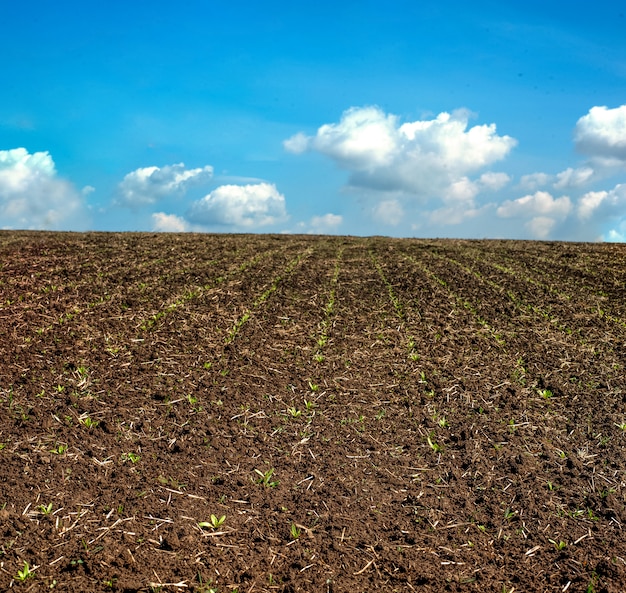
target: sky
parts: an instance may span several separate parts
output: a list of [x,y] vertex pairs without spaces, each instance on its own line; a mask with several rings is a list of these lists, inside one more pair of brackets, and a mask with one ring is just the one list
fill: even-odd
[[626,238],[626,9],[621,2],[533,0],[519,2],[473,1],[274,1],[150,0],[91,2],[32,0],[28,4],[5,3],[0,23],[0,229],[94,230],[99,231],[294,233],[625,242]]

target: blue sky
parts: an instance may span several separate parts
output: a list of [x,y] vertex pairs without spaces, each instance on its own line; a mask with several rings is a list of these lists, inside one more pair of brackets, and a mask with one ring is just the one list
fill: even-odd
[[106,3],[34,0],[21,9],[16,3],[5,5],[0,23],[1,78],[0,103],[0,227],[69,230],[323,233],[428,237],[505,238],[626,241],[626,11],[616,2],[472,2],[305,2],[113,1]]

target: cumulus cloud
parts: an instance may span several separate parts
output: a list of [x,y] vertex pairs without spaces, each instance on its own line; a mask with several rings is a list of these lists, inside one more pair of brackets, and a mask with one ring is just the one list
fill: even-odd
[[275,224],[287,220],[287,215],[284,195],[280,194],[274,184],[264,183],[244,185],[224,185],[217,188],[200,200],[194,203],[187,214],[187,218],[192,222],[203,225],[222,225],[238,227],[248,229]]
[[464,208],[445,206],[445,207],[437,209],[431,212],[428,217],[431,224],[438,225],[457,225],[467,220],[475,217],[480,213],[480,209],[470,207]]
[[139,207],[153,204],[166,197],[175,197],[184,195],[191,186],[203,183],[211,179],[213,174],[213,168],[209,166],[192,169],[186,169],[184,163],[180,163],[162,167],[152,166],[137,169],[126,175],[118,187],[116,204],[131,207]]
[[581,220],[586,221],[593,218],[597,221],[605,220],[611,218],[626,216],[626,184],[618,184],[612,190],[606,191],[594,191],[584,194],[580,199],[578,203],[578,216]]
[[552,175],[541,172],[522,176],[518,185],[519,188],[528,191],[534,191],[540,188],[550,186],[557,190],[576,189],[588,184],[595,178],[597,172],[591,167],[587,165],[575,168],[570,167],[559,173]]
[[530,191],[534,191],[541,187],[547,186],[552,180],[554,176],[541,172],[529,174],[522,176],[519,183],[519,187],[523,190]]
[[534,194],[524,196],[515,200],[506,200],[497,210],[497,214],[501,217],[507,218],[540,215],[555,216],[559,218],[564,218],[570,211],[572,206],[569,196],[564,196],[555,199],[549,192],[543,191],[539,191]]
[[331,213],[324,214],[326,215],[312,217],[310,224],[310,232],[316,234],[324,234],[336,232],[343,222],[343,216]]
[[587,114],[579,119],[576,125],[574,136],[576,147],[580,152],[601,158],[616,159],[620,161],[626,161],[626,105],[612,109],[605,106],[596,106],[591,108]]
[[497,209],[497,215],[502,218],[529,218],[525,225],[532,235],[537,238],[546,238],[557,222],[565,219],[572,209],[571,199],[567,196],[555,198],[547,191],[538,191],[531,195],[527,195],[517,199],[504,201]]
[[167,214],[162,212],[152,213],[153,231],[156,232],[186,232],[190,230],[187,221],[183,218],[173,214]]
[[538,216],[525,223],[525,227],[531,234],[534,238],[541,239],[547,239],[550,233],[554,227],[557,221],[553,218],[545,216]]
[[4,228],[48,229],[53,230],[83,230],[88,222],[83,197],[70,182],[58,177],[53,159],[48,152],[37,152],[30,154],[24,147],[0,151],[0,221]]
[[481,175],[478,181],[479,185],[483,188],[487,190],[496,191],[502,188],[510,182],[510,177],[506,173],[498,172],[488,172]]
[[601,238],[605,241],[610,242],[615,242],[626,243],[626,219],[624,219],[619,225],[617,229],[611,229]]
[[578,188],[588,183],[594,175],[594,170],[590,167],[584,166],[586,167],[574,168],[569,168],[561,172],[556,175],[556,181],[553,185],[554,189]]
[[405,214],[401,204],[398,200],[393,199],[389,200],[383,200],[374,207],[373,212],[373,216],[376,221],[391,226],[396,226],[402,221]]
[[[379,107],[354,107],[344,112],[339,122],[321,126],[313,137],[299,133],[284,142],[284,148],[297,154],[309,150],[325,154],[350,173],[349,186],[377,191],[399,191],[424,200],[435,197],[453,200],[457,199],[458,192],[452,185],[473,183],[466,177],[505,157],[516,144],[516,140],[508,136],[497,136],[495,124],[473,126],[468,129],[469,113],[463,110],[452,113],[441,113],[435,119],[401,123],[396,115],[384,113]],[[491,182],[488,176],[485,183]],[[460,192],[467,195],[467,190]]]

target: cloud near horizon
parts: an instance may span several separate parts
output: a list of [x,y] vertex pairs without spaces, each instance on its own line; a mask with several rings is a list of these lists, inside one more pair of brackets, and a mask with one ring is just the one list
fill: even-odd
[[194,202],[184,218],[192,223],[205,226],[227,226],[250,230],[283,222],[288,219],[284,195],[279,193],[275,184],[265,183],[242,185],[224,185],[217,188],[200,200]]
[[81,193],[68,181],[59,177],[53,159],[47,151],[30,154],[24,147],[8,150],[0,150],[0,224],[6,229],[84,230],[88,228],[89,216],[83,197],[94,189],[89,187]]
[[[298,154],[308,151],[314,151],[328,156],[341,168],[349,171],[348,187],[380,192],[400,192],[410,198],[425,202],[431,199],[443,199],[444,203],[471,200],[480,189],[468,176],[506,157],[517,142],[513,137],[496,135],[496,124],[468,126],[470,114],[465,110],[439,114],[435,119],[401,123],[398,117],[375,107],[353,107],[344,112],[338,123],[321,125],[314,136],[307,136],[301,132],[284,141],[283,145],[287,151]],[[486,173],[485,184],[494,183],[498,185],[509,177],[504,174]],[[465,187],[459,192],[459,184]]]
[[504,201],[497,209],[497,215],[502,218],[528,218],[525,226],[534,238],[543,239],[547,238],[549,234],[557,223],[564,221],[572,210],[572,204],[570,198],[566,196],[555,198],[547,191],[538,191],[531,195],[527,195],[517,199]]
[[183,163],[160,167],[154,166],[139,168],[127,174],[117,187],[116,205],[134,208],[151,205],[167,197],[182,197],[191,186],[202,184],[210,180],[213,176],[213,167],[207,165],[201,168],[187,169]]

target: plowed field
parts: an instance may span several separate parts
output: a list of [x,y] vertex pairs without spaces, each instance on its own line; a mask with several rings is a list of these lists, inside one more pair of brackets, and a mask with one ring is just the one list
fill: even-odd
[[0,590],[32,591],[295,592],[623,592],[626,588],[626,249],[623,245],[291,236],[4,233],[0,236]]

